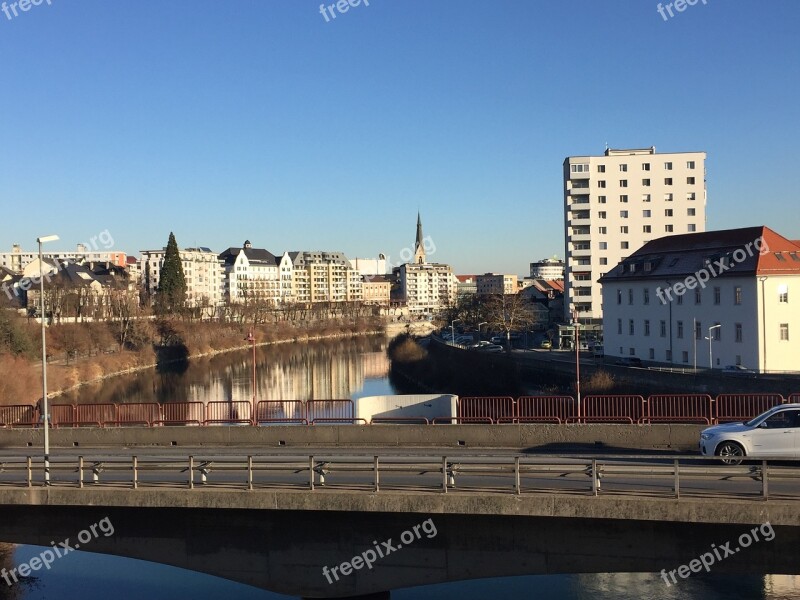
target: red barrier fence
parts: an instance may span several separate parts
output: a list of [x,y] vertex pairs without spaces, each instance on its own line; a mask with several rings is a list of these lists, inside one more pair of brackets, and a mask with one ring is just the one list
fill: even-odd
[[309,423],[319,422],[334,423],[338,421],[352,423],[354,418],[354,405],[352,400],[308,400],[306,403],[306,418]]
[[115,404],[80,404],[75,407],[75,426],[98,426],[102,427],[106,424],[113,424],[117,420]]
[[640,423],[645,414],[645,401],[643,397],[638,395],[589,395],[582,399],[579,415],[568,421],[587,423],[591,422],[600,423],[614,423],[618,422],[629,423]]
[[494,422],[504,419],[513,419],[516,413],[515,408],[515,400],[511,397],[466,397],[458,399],[458,416],[460,421],[475,419],[490,419]]
[[687,394],[685,395],[651,395],[646,399],[647,411],[645,421],[650,422],[679,422],[711,424],[714,420],[713,398],[708,394]]
[[263,423],[303,423],[307,424],[305,402],[298,400],[284,400],[280,401],[260,401],[257,406],[255,420],[256,424]]
[[250,424],[252,421],[252,403],[249,401],[213,401],[207,403],[205,407],[205,415],[204,424]]
[[202,425],[205,419],[204,406],[203,402],[176,402],[174,403],[166,403],[161,406],[161,418],[153,424],[166,425]]
[[[547,422],[562,423],[577,416],[577,404],[574,398],[570,396],[521,396],[516,402],[516,411],[514,420],[520,423],[526,423]],[[510,421],[504,418],[500,420],[501,423]]]
[[0,426],[5,427],[15,427],[34,426],[39,423],[39,415],[35,406],[29,405],[13,405],[9,406],[0,406]]
[[781,394],[721,394],[716,397],[715,406],[715,417],[718,423],[746,421],[771,408],[786,402]]
[[161,420],[161,406],[157,403],[130,403],[117,405],[117,412],[116,425],[121,426],[131,426],[140,425],[151,426],[152,424]]
[[53,404],[49,406],[49,416],[50,422],[53,428],[57,428],[60,426],[74,426],[76,421],[75,414],[75,405]]
[[788,397],[787,402],[792,403],[800,403],[800,393],[793,393]]

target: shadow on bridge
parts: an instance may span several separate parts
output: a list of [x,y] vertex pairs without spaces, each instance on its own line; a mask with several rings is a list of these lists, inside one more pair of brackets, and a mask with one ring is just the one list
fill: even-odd
[[[94,538],[85,550],[146,560],[206,573],[280,593],[308,598],[356,597],[389,598],[388,590],[476,578],[540,574],[638,572],[655,573],[687,563],[709,550],[712,544],[737,546],[739,537],[754,526],[587,519],[409,514],[206,509],[186,509],[20,506],[4,506],[0,532],[1,541],[44,546],[68,538],[74,541],[77,533],[106,517],[114,524],[114,536]],[[800,574],[800,527],[774,527],[775,537],[771,542],[761,541],[712,566],[712,573]],[[322,569],[338,566],[390,539],[402,548],[376,561],[372,569],[362,568],[329,583]],[[430,527],[409,545],[401,544],[401,534],[431,518],[437,533],[429,538]]]

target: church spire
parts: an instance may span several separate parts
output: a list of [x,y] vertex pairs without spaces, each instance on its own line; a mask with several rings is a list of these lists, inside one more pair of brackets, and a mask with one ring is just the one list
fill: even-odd
[[415,247],[414,260],[415,264],[423,264],[426,262],[426,258],[424,246],[422,225],[420,213],[418,212]]

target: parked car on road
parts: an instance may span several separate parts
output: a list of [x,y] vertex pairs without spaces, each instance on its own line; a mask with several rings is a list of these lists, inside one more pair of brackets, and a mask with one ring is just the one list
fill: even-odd
[[503,336],[499,335],[495,335],[490,338],[490,342],[493,344],[502,344],[505,342],[505,338]]
[[542,349],[552,349],[552,344],[551,340],[547,339],[546,339],[541,342],[540,347]]
[[706,428],[701,432],[699,444],[702,456],[717,456],[726,464],[740,464],[745,457],[764,458],[796,458],[800,456],[800,402],[776,406],[745,423],[727,423]]
[[722,371],[723,375],[737,377],[742,377],[753,378],[756,376],[756,372],[741,365],[726,365]]
[[504,352],[503,346],[495,344],[485,345],[481,346],[478,350],[482,352]]

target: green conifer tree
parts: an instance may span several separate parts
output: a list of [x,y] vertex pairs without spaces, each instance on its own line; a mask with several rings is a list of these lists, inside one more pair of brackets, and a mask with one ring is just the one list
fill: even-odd
[[179,313],[185,308],[186,294],[186,282],[178,247],[174,234],[170,232],[160,276],[159,284],[156,296],[155,308],[157,313],[162,315]]

